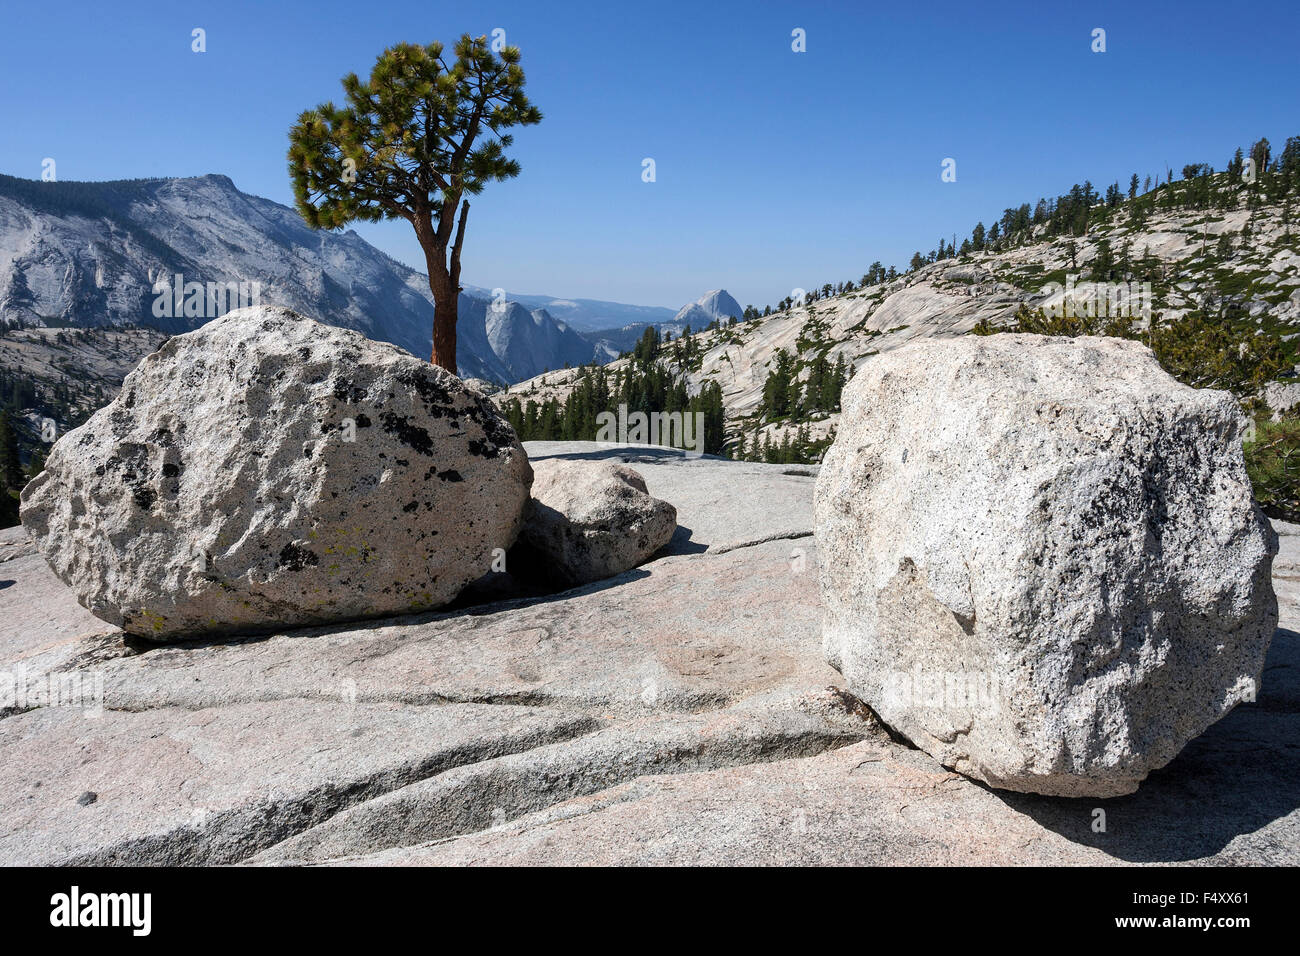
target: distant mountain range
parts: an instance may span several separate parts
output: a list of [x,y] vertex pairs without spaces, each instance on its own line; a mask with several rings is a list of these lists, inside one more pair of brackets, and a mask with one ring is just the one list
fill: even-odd
[[[0,175],[0,323],[87,327],[147,325],[172,333],[193,329],[237,304],[234,293],[207,301],[207,284],[255,283],[260,303],[284,305],[320,320],[394,343],[423,358],[430,353],[433,304],[426,277],[394,260],[351,231],[336,233],[311,230],[292,208],[239,191],[225,175],[104,182],[41,182]],[[462,292],[458,325],[460,374],[505,385],[549,370],[614,359],[652,325],[679,333],[683,313],[696,328],[708,324],[709,309],[740,309],[726,292],[712,292],[675,314],[666,308],[540,295],[496,295],[489,289],[468,287]],[[202,287],[189,310],[191,282]]]
[[[527,308],[544,310],[555,319],[582,333],[590,333],[633,324],[656,325],[672,321],[675,313],[667,307],[633,305],[607,301],[586,299],[567,299],[544,295],[509,293],[506,298]],[[493,299],[494,290],[467,285],[463,287],[465,294],[484,299]]]
[[707,328],[715,319],[724,324],[731,318],[741,319],[743,311],[735,299],[724,290],[713,290],[683,307],[667,321],[647,321],[633,322],[618,328],[610,328],[584,333],[585,337],[594,342],[597,347],[597,360],[604,364],[633,349],[636,343],[652,325],[662,333],[680,336],[688,326],[695,332]]

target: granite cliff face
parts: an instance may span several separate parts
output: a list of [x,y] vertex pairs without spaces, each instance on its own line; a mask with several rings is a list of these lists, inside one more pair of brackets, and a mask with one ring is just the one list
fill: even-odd
[[706,293],[694,302],[686,305],[677,313],[673,320],[673,324],[680,327],[691,326],[694,331],[699,331],[715,321],[719,321],[725,324],[731,318],[740,319],[745,312],[738,302],[725,290],[713,290]]

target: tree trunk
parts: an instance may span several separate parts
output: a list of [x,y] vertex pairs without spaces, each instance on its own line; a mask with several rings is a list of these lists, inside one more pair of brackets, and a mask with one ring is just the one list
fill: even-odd
[[440,248],[435,236],[431,232],[425,236],[417,226],[417,237],[420,241],[425,254],[430,289],[434,299],[434,313],[431,362],[449,371],[454,375],[458,375],[457,354],[458,289],[447,269],[445,262],[445,248]]
[[458,375],[457,352],[458,292],[447,277],[434,278],[431,274],[430,285],[435,301],[435,311],[433,327],[431,363],[449,371],[454,375]]
[[431,362],[457,375],[457,334],[460,258],[469,203],[464,202],[451,251],[450,264],[447,255],[452,223],[451,217],[456,207],[456,199],[449,198],[444,201],[437,230],[433,228],[431,217],[426,209],[413,220],[417,237],[425,254],[429,282],[435,305]]

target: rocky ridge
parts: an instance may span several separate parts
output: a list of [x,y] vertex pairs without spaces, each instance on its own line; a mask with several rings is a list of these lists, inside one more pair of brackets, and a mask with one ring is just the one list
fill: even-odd
[[[757,420],[765,382],[778,348],[807,360],[823,352],[833,364],[841,355],[853,370],[881,354],[922,338],[963,336],[985,320],[995,326],[1007,324],[1022,305],[1035,308],[1061,301],[1062,294],[1046,288],[1050,281],[1064,286],[1068,273],[1080,273],[1083,286],[1104,239],[1115,256],[1126,246],[1135,259],[1146,254],[1168,279],[1153,285],[1154,308],[1170,319],[1186,313],[1207,294],[1217,299],[1233,291],[1251,319],[1293,336],[1300,331],[1300,234],[1289,224],[1284,206],[1265,206],[1213,212],[1160,211],[1138,226],[1120,214],[1074,240],[1041,235],[1009,249],[981,252],[931,263],[897,278],[711,331],[696,332],[695,345],[702,354],[690,367],[673,366],[685,372],[689,394],[696,395],[707,380],[721,385],[729,434],[761,432],[776,442],[799,426]],[[500,397],[542,402],[555,397],[563,404],[579,372],[559,369],[513,385]],[[818,414],[807,425],[811,440],[827,436],[835,428],[840,413]],[[1234,245],[1230,258],[1221,262],[1213,251],[1223,235]],[[627,366],[628,359],[607,366],[612,374]],[[665,349],[670,359],[682,346],[670,343]],[[1248,224],[1252,232],[1248,244],[1240,237]]]

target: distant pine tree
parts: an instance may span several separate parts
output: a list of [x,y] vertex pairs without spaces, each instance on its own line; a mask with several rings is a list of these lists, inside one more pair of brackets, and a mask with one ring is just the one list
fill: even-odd
[[0,477],[6,490],[16,493],[21,490],[25,482],[18,441],[17,433],[9,414],[8,410],[0,410]]

